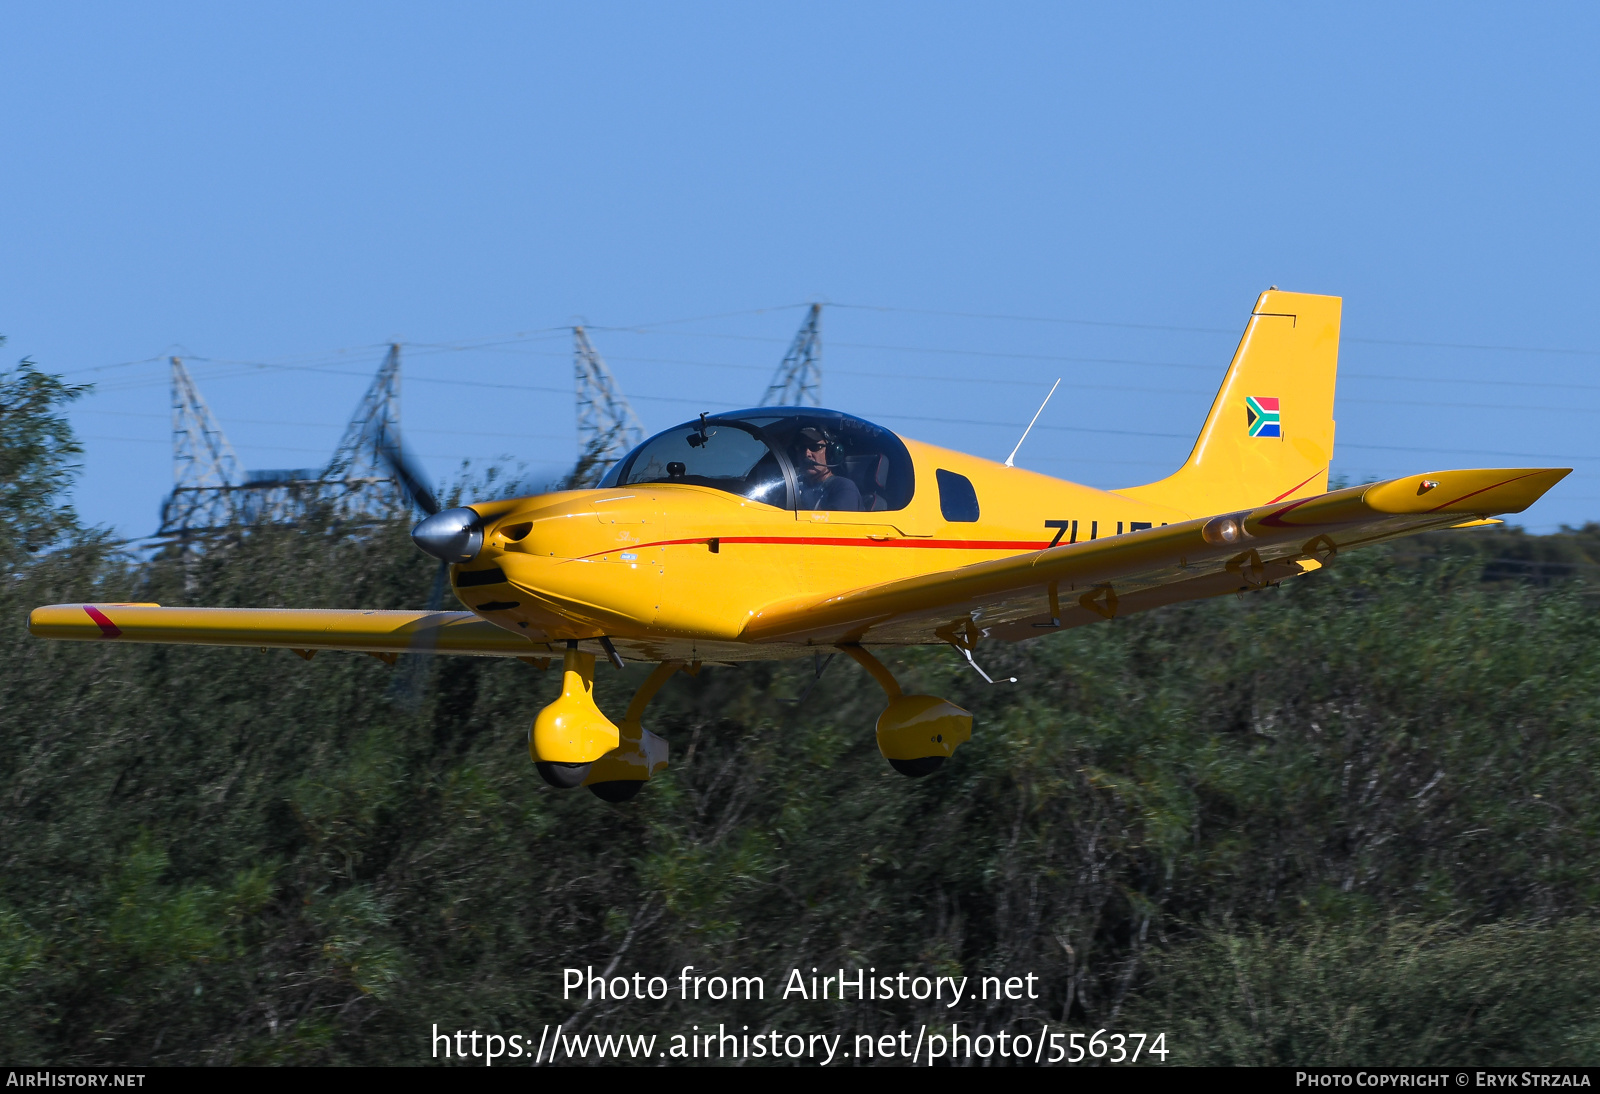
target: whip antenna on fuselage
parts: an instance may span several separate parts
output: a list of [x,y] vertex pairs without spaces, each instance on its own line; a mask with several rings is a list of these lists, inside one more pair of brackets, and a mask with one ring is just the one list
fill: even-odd
[[1055,382],[1044,400],[1008,457],[1004,462],[1004,466],[1009,467],[1014,466],[1014,458],[1031,430],[1061,382],[1059,377]]

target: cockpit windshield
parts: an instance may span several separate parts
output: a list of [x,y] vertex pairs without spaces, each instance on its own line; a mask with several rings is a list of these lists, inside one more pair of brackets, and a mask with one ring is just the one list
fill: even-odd
[[711,487],[780,508],[833,511],[885,511],[901,509],[909,502],[914,488],[912,463],[904,444],[890,431],[849,415],[818,409],[765,408],[737,413],[703,417],[652,437],[615,465],[602,481],[602,486],[660,483],[679,483]]
[[788,484],[784,469],[763,438],[759,423],[716,418],[676,427],[646,441],[620,463],[616,485],[655,483],[676,483],[711,487],[777,506],[785,505],[788,495]]

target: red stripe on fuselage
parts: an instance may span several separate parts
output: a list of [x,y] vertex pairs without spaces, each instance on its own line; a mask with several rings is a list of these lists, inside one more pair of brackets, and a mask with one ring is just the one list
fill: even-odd
[[122,632],[105,614],[98,609],[90,605],[84,605],[84,609],[91,619],[100,629],[105,638],[115,638],[121,636]]
[[1021,552],[1047,549],[1050,545],[1050,541],[987,541],[912,539],[885,539],[821,537],[723,537],[699,537],[621,546],[579,557],[589,558],[626,551],[631,552],[659,546],[705,544],[714,538],[721,544],[772,544],[828,546],[937,548],[959,550],[987,550]]

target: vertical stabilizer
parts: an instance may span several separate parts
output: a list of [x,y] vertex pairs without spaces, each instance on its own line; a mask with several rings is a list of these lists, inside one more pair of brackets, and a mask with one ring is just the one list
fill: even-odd
[[1334,439],[1333,407],[1342,302],[1340,298],[1271,290],[1261,294],[1190,457],[1176,473],[1157,482],[1116,492],[1201,517],[1325,492]]

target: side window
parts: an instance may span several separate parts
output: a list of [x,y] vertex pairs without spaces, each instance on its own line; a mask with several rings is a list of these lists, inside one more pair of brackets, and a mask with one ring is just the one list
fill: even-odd
[[936,475],[940,499],[941,512],[945,520],[951,522],[975,522],[979,520],[979,505],[973,485],[967,477],[939,468]]
[[763,434],[774,448],[787,454],[796,474],[795,507],[800,510],[874,512],[903,510],[914,492],[913,468],[904,444],[892,433],[870,423],[844,416],[819,415],[795,415],[763,426]]

